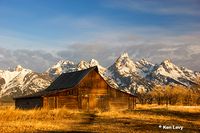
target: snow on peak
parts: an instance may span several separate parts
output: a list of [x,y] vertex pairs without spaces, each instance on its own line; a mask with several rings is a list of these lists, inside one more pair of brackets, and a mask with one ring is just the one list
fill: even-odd
[[94,59],[91,59],[90,63],[89,64],[90,67],[97,66],[100,73],[101,74],[102,74],[106,71],[106,67],[105,69],[104,67],[100,65],[98,61]]
[[168,60],[164,60],[163,63],[162,61],[157,70],[157,71],[162,74],[166,76],[172,75],[172,76],[177,78],[177,76],[181,74],[181,70],[175,65],[170,61],[172,60],[166,59]]
[[171,60],[172,59],[168,59],[164,60],[161,64],[169,64],[167,65],[173,64]]
[[28,73],[33,71],[29,69],[27,69],[25,68],[20,65],[15,66],[17,67],[10,69],[4,71],[6,71],[20,73]]
[[67,60],[61,60],[55,64],[52,68],[56,68],[68,65],[73,65],[75,64],[71,61]]
[[140,60],[135,63],[138,65],[146,66],[151,65],[149,66],[154,66],[154,64],[150,62],[143,58],[143,59]]
[[15,71],[19,71],[18,72],[23,70],[24,69],[21,65],[17,65],[15,68]]
[[61,60],[58,62],[46,71],[48,73],[52,76],[56,76],[66,72],[71,72],[76,70],[76,66],[75,66],[74,62],[67,60]]
[[[153,73],[158,77],[156,78],[162,79],[166,79],[166,77],[171,79],[175,80],[175,81],[185,85],[188,86],[192,85],[193,83],[196,84],[197,82],[196,83],[197,76],[194,71],[187,69],[183,67],[179,67],[172,63],[171,60],[167,59],[169,60],[165,60],[161,63],[157,67]],[[161,76],[159,75],[164,76],[163,78],[159,77]],[[169,81],[167,80],[166,80],[167,82]]]
[[121,54],[119,58],[129,58],[129,56],[127,52],[125,52]]
[[115,65],[116,67],[120,73],[120,74],[125,75],[123,74],[128,74],[132,73],[136,71],[136,66],[132,59],[130,59],[127,53],[124,53],[116,60]]
[[19,78],[23,80],[24,78],[27,74],[32,72],[32,70],[23,68],[22,66],[18,65],[14,68],[16,69],[8,70],[1,70],[0,73],[0,78],[4,79],[5,83],[4,87],[5,86],[11,81],[16,78]]
[[99,66],[99,62],[97,60],[93,59],[91,59],[90,63],[90,67],[97,66]]
[[171,60],[166,60],[164,61],[160,64],[155,72],[157,74],[163,75],[164,76],[169,77],[176,80],[177,81],[181,82],[183,84],[187,85],[187,82],[185,81],[195,82],[196,77],[195,73],[191,70],[187,69],[183,67],[179,67],[172,63]]
[[139,74],[143,77],[144,77],[150,73],[151,73],[155,66],[156,65],[144,59],[142,59],[136,62],[136,67]]
[[81,70],[89,68],[89,65],[91,65],[87,62],[83,60],[82,60],[78,63],[77,67],[79,67],[76,69]]

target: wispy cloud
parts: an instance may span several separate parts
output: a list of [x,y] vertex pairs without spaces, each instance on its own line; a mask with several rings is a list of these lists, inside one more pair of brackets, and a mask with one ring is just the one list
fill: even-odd
[[200,37],[198,34],[194,35],[184,35],[167,37],[163,37],[158,39],[154,38],[145,38],[122,32],[122,34],[118,33],[112,33],[108,36],[104,35],[97,35],[101,38],[92,39],[85,42],[76,42],[66,46],[61,49],[52,51],[50,50],[33,50],[23,49],[19,48],[10,50],[11,49],[0,48],[0,69],[4,69],[9,67],[13,67],[18,64],[20,64],[26,67],[40,72],[44,71],[59,60],[63,59],[70,60],[77,62],[81,60],[86,60],[88,61],[93,58],[98,60],[103,66],[107,66],[111,65],[114,61],[120,54],[124,52],[128,52],[129,54],[135,61],[142,58],[145,58],[155,63],[158,63],[165,59],[171,58],[173,62],[179,65],[187,67],[191,69],[200,71],[199,66],[200,47],[198,42],[200,42]]
[[197,0],[169,0],[165,1],[157,0],[151,1],[153,0],[124,0],[122,1],[118,0],[116,1],[110,1],[109,7],[127,9],[125,10],[139,11],[143,12],[160,14],[177,15],[177,14],[182,15],[190,15],[199,16],[200,14],[200,10],[199,6],[200,2]]
[[50,17],[40,22],[43,22],[41,23],[52,25],[57,27],[66,28],[71,28],[69,27],[76,29],[87,29],[100,28],[101,25],[102,27],[106,24],[105,19],[104,19],[99,16],[75,16],[68,14],[61,14],[57,16]]

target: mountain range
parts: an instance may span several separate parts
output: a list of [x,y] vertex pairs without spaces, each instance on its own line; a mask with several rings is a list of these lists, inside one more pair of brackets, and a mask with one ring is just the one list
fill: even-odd
[[68,60],[62,60],[58,62],[54,65],[49,68],[43,73],[38,73],[33,71],[29,69],[24,68],[19,65],[15,67],[17,68],[5,70],[0,70],[0,98],[4,99],[8,98],[8,99],[16,96],[20,96],[29,94],[40,91],[40,90],[44,89],[50,85],[52,81],[56,79],[59,75],[63,73],[72,72],[85,69],[90,67],[97,66],[102,77],[112,86],[118,89],[120,89],[129,93],[136,93],[141,91],[146,92],[151,91],[155,85],[181,85],[185,86],[189,88],[193,86],[200,86],[200,72],[196,72],[186,68],[178,66],[172,63],[169,59],[165,60],[159,64],[154,64],[144,59],[138,60],[140,61],[135,61],[129,57],[128,53],[122,53],[112,65],[106,68],[100,65],[100,64],[97,60],[93,59],[88,62],[83,60],[78,63],[73,62]]

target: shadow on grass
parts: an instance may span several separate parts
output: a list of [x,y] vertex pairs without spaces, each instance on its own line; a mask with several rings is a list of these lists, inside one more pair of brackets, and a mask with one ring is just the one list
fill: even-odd
[[97,119],[97,115],[94,113],[83,113],[85,114],[81,114],[81,117],[83,121],[79,124],[94,124],[95,122],[96,117]]
[[[147,132],[147,131],[151,133],[158,132],[173,132],[177,133],[182,132],[188,133],[189,132],[199,132],[200,127],[197,125],[189,121],[180,121],[176,120],[176,117],[183,117],[187,119],[191,119],[196,120],[200,117],[199,116],[195,116],[199,114],[200,113],[191,113],[175,111],[171,111],[163,109],[153,109],[151,110],[136,110],[129,112],[132,113],[140,113],[140,115],[151,114],[161,115],[168,116],[177,116],[173,118],[175,119],[169,120],[164,120],[166,121],[160,120],[150,119],[128,118],[114,118],[96,115],[95,113],[86,113],[80,114],[81,118],[80,116],[81,122],[79,123],[75,123],[72,128],[71,131],[43,131],[43,133],[80,133],[109,132]],[[158,127],[160,126],[158,125],[166,125],[170,126],[175,125],[179,125],[184,127],[183,130],[174,130],[170,129],[166,130]]]
[[200,112],[190,113],[192,112],[183,112],[170,110],[164,109],[148,109],[144,110],[135,110],[131,112],[134,113],[134,112],[138,113],[151,114],[156,115],[169,116],[174,117],[172,116],[188,120],[189,121],[199,121],[200,119]]

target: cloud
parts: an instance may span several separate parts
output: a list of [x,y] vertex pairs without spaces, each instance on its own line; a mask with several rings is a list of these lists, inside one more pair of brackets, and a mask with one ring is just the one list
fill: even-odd
[[[187,67],[191,69],[200,71],[199,66],[200,62],[198,58],[199,58],[200,54],[200,48],[199,44],[200,40],[200,34],[195,32],[190,34],[170,35],[170,31],[168,34],[165,29],[157,28],[148,29],[149,34],[143,34],[144,32],[140,29],[135,28],[127,30],[126,29],[122,30],[115,29],[114,31],[108,31],[91,34],[91,37],[85,41],[78,40],[74,42],[64,45],[68,41],[60,40],[59,45],[51,46],[50,44],[45,50],[45,47],[42,49],[38,46],[32,49],[27,45],[26,44],[26,48],[21,47],[17,48],[15,44],[10,44],[10,47],[16,47],[12,49],[6,48],[1,44],[2,48],[0,48],[0,69],[5,69],[9,67],[14,67],[19,64],[27,68],[34,69],[32,70],[40,72],[44,71],[61,59],[71,60],[77,63],[81,60],[85,60],[89,61],[93,58],[98,60],[103,66],[107,67],[111,65],[117,58],[120,54],[124,52],[128,52],[129,54],[135,61],[142,58],[145,58],[155,63],[159,63],[165,59],[171,58],[174,63],[179,65]],[[143,30],[147,30],[144,26]],[[155,32],[156,34],[151,34]]]
[[17,50],[9,50],[4,48],[0,48],[0,68],[3,69],[13,68],[19,64],[26,68],[28,68],[38,72],[42,72],[46,70],[49,67],[59,60],[61,59],[56,57],[52,54],[44,51],[34,50],[21,49]]
[[124,52],[128,52],[130,57],[135,61],[144,58],[155,63],[159,63],[166,59],[171,59],[176,65],[183,66],[190,69],[200,71],[199,67],[200,61],[199,62],[200,50],[200,46],[197,44],[175,44],[177,45],[171,44],[147,44],[139,45],[141,44],[133,45],[109,45],[83,44],[79,44],[69,45],[66,49],[60,50],[54,53],[48,51],[30,50],[21,49],[17,50],[9,50],[4,48],[0,48],[0,69],[6,69],[10,66],[12,68],[19,64],[25,67],[25,68],[29,68],[35,71],[42,72],[46,70],[58,61],[62,59],[69,60],[73,61],[77,63],[82,60],[90,61],[93,58],[98,60],[103,66],[107,67],[113,64],[115,60],[119,57],[120,54]]
[[159,63],[164,60],[171,58],[174,63],[178,65],[187,67],[191,69],[200,71],[199,66],[200,62],[198,59],[200,52],[200,48],[199,44],[200,40],[200,34],[182,35],[161,37],[157,37],[147,38],[140,36],[135,36],[131,34],[124,34],[122,31],[122,34],[114,34],[116,33],[111,34],[99,35],[99,38],[93,39],[91,41],[73,44],[69,46],[65,49],[57,52],[58,56],[65,59],[75,60],[77,62],[82,59],[87,60],[94,58],[98,60],[104,66],[108,66],[112,64],[117,58],[120,54],[124,52],[128,52],[129,54],[135,61],[142,58],[145,58],[155,63]]

